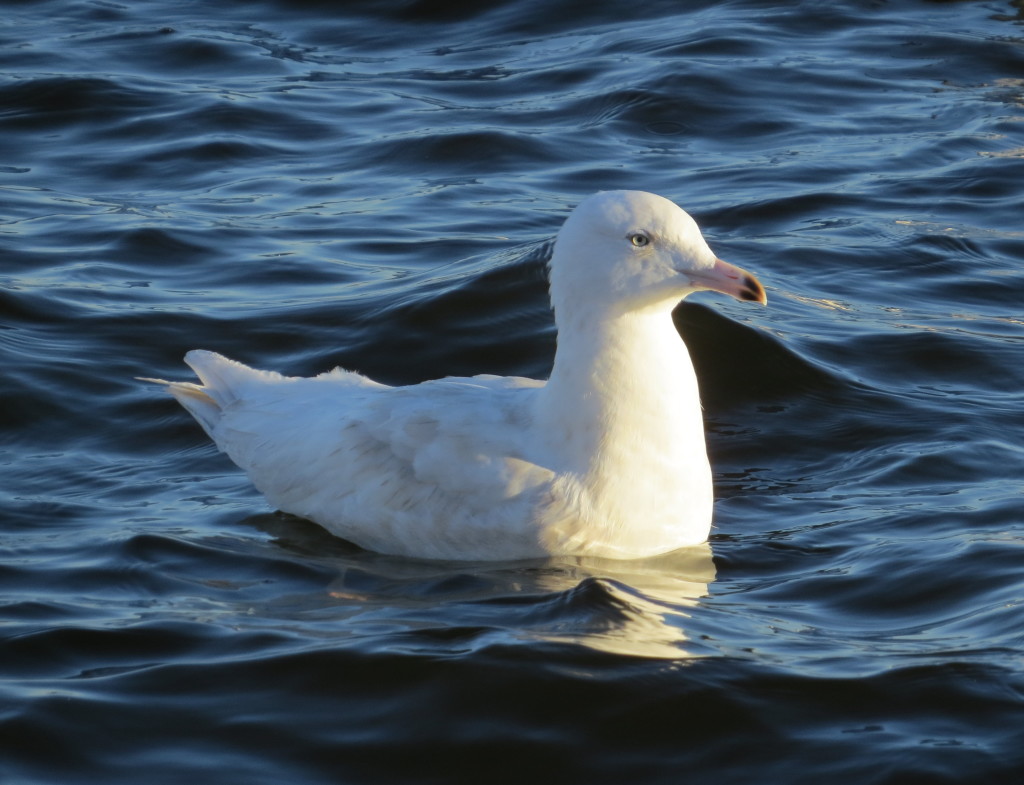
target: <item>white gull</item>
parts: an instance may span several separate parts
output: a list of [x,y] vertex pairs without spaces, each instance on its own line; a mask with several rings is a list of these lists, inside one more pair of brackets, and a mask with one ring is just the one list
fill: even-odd
[[203,384],[161,381],[277,509],[312,520],[333,533],[372,551],[423,558],[467,560],[507,560],[565,554],[638,559],[706,541],[711,526],[712,488],[697,381],[691,361],[670,317],[675,304],[694,291],[713,290],[765,304],[765,290],[753,275],[715,257],[691,216],[663,197],[636,191],[613,191],[590,196],[573,211],[558,234],[550,266],[550,291],[559,338],[549,381],[487,375],[441,379],[403,387],[387,387],[342,368],[307,379],[253,369],[209,351],[190,351],[185,358]]

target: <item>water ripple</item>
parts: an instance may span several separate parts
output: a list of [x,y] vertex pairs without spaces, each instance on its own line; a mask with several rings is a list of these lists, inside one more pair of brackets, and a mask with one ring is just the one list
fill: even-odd
[[[1024,371],[1021,322],[1022,40],[1011,4],[915,2],[898,4],[648,3],[624,14],[612,4],[401,0],[333,6],[314,0],[166,7],[54,1],[12,5],[0,27],[0,332],[4,558],[0,560],[0,757],[12,782],[151,782],[523,782],[677,782],[681,771],[719,782],[1015,782],[1024,763],[1016,739],[1022,695],[1019,563]],[[486,564],[419,563],[366,553],[303,521],[274,513],[174,405],[133,377],[182,375],[181,354],[201,346],[288,373],[314,374],[341,364],[394,384],[475,372],[546,376],[556,344],[544,277],[551,240],[571,206],[591,190],[624,187],[662,192],[694,212],[718,254],[758,273],[770,292],[767,310],[700,296],[674,314],[699,372],[718,501],[710,546],[633,564],[584,560]]]

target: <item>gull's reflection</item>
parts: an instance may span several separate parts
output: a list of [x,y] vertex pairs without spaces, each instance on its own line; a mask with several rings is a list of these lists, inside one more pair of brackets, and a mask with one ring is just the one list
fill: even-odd
[[410,560],[366,552],[332,536],[314,524],[286,515],[257,515],[246,521],[276,538],[273,543],[293,554],[313,559],[331,568],[335,575],[325,593],[307,599],[304,608],[293,595],[286,603],[293,622],[315,618],[320,632],[329,623],[338,636],[356,636],[375,648],[425,653],[462,654],[493,646],[528,643],[573,644],[612,654],[677,659],[688,656],[686,628],[689,613],[716,577],[710,546],[705,544],[648,559],[623,561],[580,557],[518,562],[445,562]]

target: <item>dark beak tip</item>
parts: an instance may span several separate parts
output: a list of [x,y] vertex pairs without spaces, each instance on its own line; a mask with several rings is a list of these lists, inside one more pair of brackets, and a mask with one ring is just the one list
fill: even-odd
[[741,299],[748,301],[761,303],[763,305],[767,305],[767,297],[764,288],[761,283],[751,276],[747,276],[744,281],[744,288],[741,293]]

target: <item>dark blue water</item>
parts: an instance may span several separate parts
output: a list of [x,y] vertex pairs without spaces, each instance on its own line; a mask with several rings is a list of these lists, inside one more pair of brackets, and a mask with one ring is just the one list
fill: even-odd
[[[2,783],[1019,783],[1024,775],[1024,21],[1019,2],[510,2],[131,2],[52,0],[4,4],[0,18],[0,735]],[[200,347],[291,374],[313,374],[341,364],[393,384],[475,372],[545,376],[555,348],[543,271],[550,238],[583,195],[609,187],[653,190],[697,216],[718,254],[755,272],[769,289],[767,310],[704,294],[683,305],[677,319],[700,372],[718,500],[710,547],[642,562],[425,563],[365,553],[300,520],[275,514],[173,401],[133,377],[187,378],[182,353]]]

